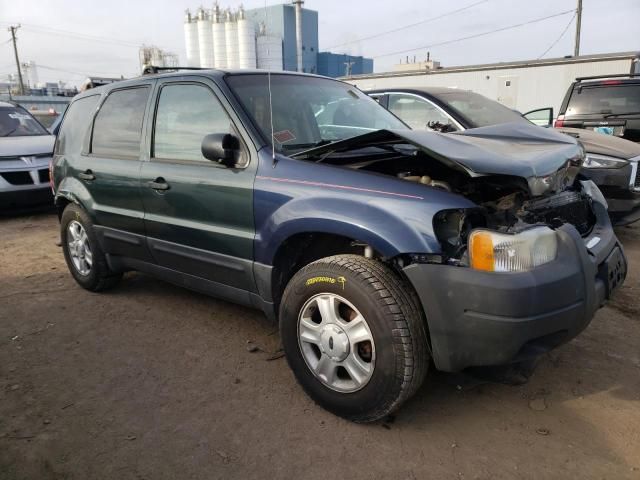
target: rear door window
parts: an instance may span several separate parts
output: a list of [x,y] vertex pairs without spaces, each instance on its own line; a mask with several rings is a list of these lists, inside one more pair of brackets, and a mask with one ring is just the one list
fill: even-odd
[[580,86],[575,87],[570,99],[566,113],[566,115],[599,114],[627,114],[640,112],[640,84],[632,84],[628,85]]
[[153,158],[163,159],[201,161],[213,164],[208,160],[204,158],[201,152],[201,146],[204,136],[215,133],[232,133],[231,120],[214,94],[208,87],[198,84],[168,84],[163,87],[160,93],[155,121],[153,149]]
[[85,136],[91,123],[92,116],[95,111],[100,95],[93,95],[78,99],[70,105],[65,115],[63,123],[57,141],[56,153],[63,154],[75,153],[77,154],[81,153]]
[[104,102],[95,118],[91,150],[93,154],[100,156],[111,156],[129,158],[139,158],[141,136],[143,120],[149,92],[148,86],[112,91]]

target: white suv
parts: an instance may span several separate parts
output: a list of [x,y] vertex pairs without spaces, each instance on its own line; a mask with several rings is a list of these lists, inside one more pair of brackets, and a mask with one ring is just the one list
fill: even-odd
[[11,102],[0,101],[0,212],[17,207],[30,206],[52,202],[52,195],[49,183],[49,163],[51,159],[55,138],[25,109]]

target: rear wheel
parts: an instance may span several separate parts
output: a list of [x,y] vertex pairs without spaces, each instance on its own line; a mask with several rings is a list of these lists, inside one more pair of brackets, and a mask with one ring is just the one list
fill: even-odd
[[392,270],[382,263],[355,255],[338,255],[313,262],[302,269],[293,277],[285,289],[280,308],[280,331],[287,359],[296,377],[307,393],[319,404],[335,414],[354,421],[364,422],[377,420],[394,411],[418,389],[426,373],[429,359],[424,319],[411,286]]
[[109,268],[104,254],[98,242],[91,220],[84,210],[75,204],[68,204],[61,217],[61,238],[64,255],[70,272],[78,284],[90,291],[101,291],[113,286],[120,280],[122,273],[114,272]]

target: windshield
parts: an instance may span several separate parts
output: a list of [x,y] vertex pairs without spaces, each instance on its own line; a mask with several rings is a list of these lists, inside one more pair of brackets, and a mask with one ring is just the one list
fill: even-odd
[[[374,100],[351,85],[329,79],[283,74],[271,74],[271,89],[273,124],[273,143],[277,151],[289,154],[306,149],[382,129],[407,129],[408,127]],[[271,117],[269,109],[269,83],[267,74],[230,75],[226,81],[254,122],[266,139],[271,138]]]
[[510,122],[529,122],[518,113],[508,108],[496,101],[491,100],[479,94],[466,91],[460,91],[458,92],[449,92],[437,94],[436,97],[447,104],[460,115],[465,118],[474,127],[481,127]]
[[49,135],[48,131],[39,123],[26,111],[19,107],[0,107],[0,137],[9,137],[43,135]]
[[566,115],[597,114],[628,114],[640,112],[640,85],[636,84],[614,86],[610,85],[590,87],[586,86],[575,88],[570,99],[567,110]]

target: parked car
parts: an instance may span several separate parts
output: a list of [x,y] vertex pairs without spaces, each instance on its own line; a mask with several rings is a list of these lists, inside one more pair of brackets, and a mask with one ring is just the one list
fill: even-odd
[[[397,88],[367,92],[413,129],[432,129],[443,132],[463,131],[468,129],[509,122],[524,123],[533,123],[540,126],[550,126],[553,119],[552,109],[538,109],[523,115],[477,93],[458,89],[441,87],[423,87],[419,88]],[[589,130],[561,127],[559,131],[577,138],[585,148],[586,156],[581,175],[594,181],[602,191],[608,203],[608,210],[614,224],[618,226],[629,224],[640,219],[640,176],[637,169],[640,158],[640,145],[620,138],[604,136]]]
[[139,270],[188,288],[259,309],[278,321],[286,359],[301,385],[316,402],[336,414],[361,423],[382,418],[410,398],[422,383],[431,361],[442,371],[458,371],[473,365],[496,365],[538,356],[579,334],[626,276],[626,260],[607,216],[604,198],[593,182],[577,180],[584,152],[576,140],[553,130],[524,125],[493,126],[452,134],[413,131],[358,89],[336,80],[304,74],[206,70],[150,75],[87,91],[71,101],[56,142],[53,175],[65,260],[76,283],[91,291],[101,291],[117,283],[125,270]]
[[55,138],[36,120],[23,108],[12,102],[0,101],[0,210],[4,211],[18,207],[26,207],[50,203],[53,199],[49,181],[49,164],[51,160]]
[[636,142],[640,142],[640,75],[611,75],[607,76],[587,77],[578,78],[570,86],[561,106],[555,123],[555,127],[571,127],[591,130],[602,134],[615,136]]

